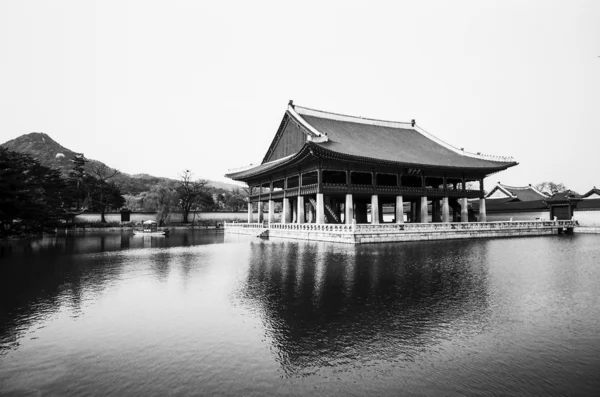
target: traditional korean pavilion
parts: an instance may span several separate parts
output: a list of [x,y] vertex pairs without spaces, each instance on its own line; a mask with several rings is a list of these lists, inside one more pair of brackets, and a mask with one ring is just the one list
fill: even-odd
[[468,222],[467,199],[479,199],[479,221],[485,222],[485,195],[483,181],[485,177],[518,164],[511,158],[468,153],[443,142],[419,127],[415,122],[392,122],[338,114],[296,106],[291,100],[279,127],[260,165],[227,174],[233,180],[246,182],[250,188],[249,207],[249,224],[253,219],[252,203],[258,203],[258,222],[263,222],[262,203],[269,202],[268,220],[273,223],[275,202],[282,203],[281,223],[314,223],[377,224],[383,222],[382,206],[395,206],[393,223],[404,223],[404,204],[408,209],[408,222]]

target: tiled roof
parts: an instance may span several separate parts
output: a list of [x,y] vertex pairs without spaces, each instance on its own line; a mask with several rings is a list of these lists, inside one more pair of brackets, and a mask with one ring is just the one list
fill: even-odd
[[295,111],[314,129],[327,136],[327,140],[316,144],[331,151],[345,155],[382,160],[399,163],[426,166],[434,166],[454,168],[479,169],[494,172],[508,168],[517,164],[512,158],[488,157],[466,153],[449,145],[444,143],[411,123],[392,122],[367,119],[357,117],[340,115],[295,106]]
[[576,208],[579,210],[586,210],[599,209],[600,211],[600,199],[589,199],[585,200],[579,201]]
[[495,191],[499,190],[503,192],[506,196],[511,198],[516,201],[534,201],[550,197],[548,195],[542,192],[531,185],[520,187],[516,187],[512,186],[504,185],[498,182],[496,186],[490,191],[486,197],[489,197],[493,195]]
[[560,203],[564,202],[577,201],[581,200],[581,196],[577,193],[573,191],[569,190],[566,191],[557,193],[556,193],[549,198],[548,197],[545,201],[549,203]]
[[395,122],[367,119],[331,113],[295,106],[291,102],[285,116],[293,118],[305,133],[307,139],[303,147],[296,154],[277,161],[265,163],[252,168],[227,174],[229,178],[241,180],[255,176],[274,169],[297,163],[309,155],[318,157],[333,158],[349,161],[380,163],[410,167],[438,167],[481,171],[489,174],[503,170],[518,164],[514,159],[505,157],[495,157],[469,153],[455,148],[436,138],[412,123]]
[[581,196],[582,198],[586,198],[594,194],[599,195],[600,197],[600,189],[598,189],[594,186],[591,190]]
[[[543,200],[527,201],[522,202],[520,201],[500,202],[496,200],[492,199],[486,199],[486,212],[498,212],[527,211],[544,210],[548,208],[547,204]],[[474,204],[474,209],[478,209],[480,204],[476,201],[472,204]]]

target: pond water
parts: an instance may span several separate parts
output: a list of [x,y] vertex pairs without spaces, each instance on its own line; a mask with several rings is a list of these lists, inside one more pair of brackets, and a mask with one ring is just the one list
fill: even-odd
[[134,237],[131,232],[49,237],[11,243],[13,251],[0,259],[0,395],[30,396],[39,395],[248,395],[598,395],[600,380],[600,235],[585,235],[383,244],[354,246],[230,236],[211,230],[178,232],[168,237]]

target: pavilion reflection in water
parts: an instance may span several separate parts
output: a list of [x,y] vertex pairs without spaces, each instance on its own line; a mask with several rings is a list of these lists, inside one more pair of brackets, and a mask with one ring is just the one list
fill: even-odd
[[382,360],[399,363],[412,360],[425,349],[434,346],[451,333],[453,321],[468,322],[473,319],[473,331],[477,332],[488,312],[487,273],[485,266],[485,244],[464,241],[457,247],[456,242],[440,242],[424,245],[409,243],[401,246],[390,244],[376,246],[342,246],[323,243],[278,242],[272,243],[252,243],[252,255],[245,287],[239,297],[263,316],[267,335],[272,341],[272,348],[287,375],[311,373],[325,367],[334,367],[339,363],[350,362],[362,365],[375,360]]

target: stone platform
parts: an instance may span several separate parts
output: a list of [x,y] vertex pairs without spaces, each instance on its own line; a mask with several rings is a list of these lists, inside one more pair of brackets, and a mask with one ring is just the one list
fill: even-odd
[[265,224],[225,223],[225,233],[250,235],[273,238],[281,238],[354,244],[431,240],[533,236],[551,235],[562,233],[571,233],[576,225],[576,221],[509,221],[505,222],[455,223],[418,223],[396,224],[355,224],[351,225],[339,224],[285,224],[277,223]]

